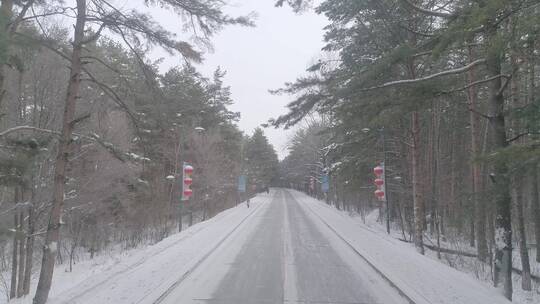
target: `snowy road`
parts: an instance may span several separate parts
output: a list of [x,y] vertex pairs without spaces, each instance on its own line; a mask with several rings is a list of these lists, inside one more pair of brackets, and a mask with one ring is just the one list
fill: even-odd
[[[185,303],[248,304],[269,303],[358,304],[397,303],[434,304],[468,304],[472,303],[511,304],[487,282],[480,282],[470,275],[456,270],[427,256],[419,255],[413,246],[366,225],[357,218],[297,191],[273,188],[269,194],[261,194],[254,198],[249,209],[243,204],[224,211],[209,220],[196,224],[155,244],[126,251],[104,254],[76,264],[73,272],[64,271],[65,265],[57,265],[49,304],[181,304]],[[13,304],[31,304],[32,297],[16,300]],[[394,287],[399,289],[409,301],[400,296]],[[31,285],[35,291],[36,279]]]
[[254,214],[183,281],[158,302],[167,304],[188,303],[247,304],[270,303],[334,303],[345,304],[408,303],[398,293],[337,236],[314,215],[299,204],[287,190],[277,190],[271,202],[261,206]]

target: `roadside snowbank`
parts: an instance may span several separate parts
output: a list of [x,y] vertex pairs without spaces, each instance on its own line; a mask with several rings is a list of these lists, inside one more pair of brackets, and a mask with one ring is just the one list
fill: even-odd
[[[91,304],[116,303],[151,303],[164,292],[211,251],[228,235],[259,209],[262,204],[269,202],[273,196],[273,191],[269,195],[262,194],[251,200],[251,206],[249,210],[244,203],[220,213],[212,219],[197,224],[154,245],[129,251],[123,254],[104,255],[77,264],[72,272],[64,272],[65,265],[58,265],[55,270],[52,287],[48,303],[53,304],[74,304],[78,303]],[[9,302],[11,304],[28,304],[32,303],[32,296]],[[33,296],[37,282],[36,275],[32,283]],[[0,299],[0,303],[6,303],[4,299]]]
[[[475,257],[460,255],[441,253],[441,259],[438,259],[436,250],[431,249],[426,251],[426,256],[436,261],[441,262],[453,268],[466,273],[470,276],[479,281],[484,282],[491,286],[492,282],[492,270],[489,264],[481,262]],[[532,280],[532,291],[526,291],[521,288],[521,276],[515,273],[513,275],[513,303],[532,304],[540,303],[540,283]],[[454,236],[446,240],[440,240],[441,247],[468,253],[476,254],[475,248],[470,247],[469,239]],[[359,223],[364,224],[380,233],[386,235],[386,226],[379,219],[379,210],[374,210],[368,213],[364,220],[354,214],[350,215]],[[540,276],[540,263],[536,263],[534,259],[536,253],[533,249],[529,251],[531,272],[533,275]],[[517,269],[521,269],[521,257],[517,247],[513,252],[513,267]],[[395,224],[391,233],[392,238],[403,238],[399,227]],[[430,240],[426,234],[425,242],[436,247],[436,240]]]
[[444,304],[469,304],[476,303],[497,304],[510,303],[492,287],[446,265],[417,253],[413,246],[395,239],[360,223],[346,214],[322,202],[296,191],[289,191],[307,212],[311,212],[322,220],[348,242],[361,254],[374,265],[399,288],[417,303]]

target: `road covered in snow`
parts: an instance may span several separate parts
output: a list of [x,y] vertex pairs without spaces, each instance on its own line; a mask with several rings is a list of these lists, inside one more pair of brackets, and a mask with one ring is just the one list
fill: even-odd
[[[212,303],[223,304],[296,303],[377,304],[410,303],[421,304],[510,303],[489,286],[430,258],[417,254],[411,246],[368,228],[344,213],[295,190],[274,189],[268,194],[262,194],[253,199],[250,209],[244,204],[228,210],[207,221],[195,225],[152,246],[135,250],[120,257],[109,258],[102,264],[79,263],[73,273],[56,272],[49,304],[65,304],[141,303],[145,304]],[[32,298],[25,298],[16,303],[30,303]]]
[[158,302],[172,304],[179,303],[254,303],[404,303],[409,303],[364,261],[360,258],[335,235],[305,211],[287,190],[278,190],[270,203],[264,204],[247,225],[220,248],[213,253],[211,257],[193,272],[188,280]]

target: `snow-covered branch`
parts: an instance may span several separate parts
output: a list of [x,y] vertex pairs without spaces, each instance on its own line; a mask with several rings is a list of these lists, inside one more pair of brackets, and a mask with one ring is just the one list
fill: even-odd
[[361,91],[367,91],[384,88],[399,85],[410,84],[422,82],[445,76],[463,73],[478,65],[485,63],[487,61],[484,59],[480,59],[460,68],[453,69],[444,71],[434,74],[420,78],[399,80],[395,81],[388,82],[381,85],[368,88],[361,89]]
[[492,81],[499,78],[508,78],[511,76],[509,75],[502,74],[480,80],[470,83],[468,85],[454,89],[447,91],[441,92],[444,94],[450,94],[454,92],[464,91],[465,90],[470,88],[471,87],[475,86]]
[[17,126],[12,128],[10,128],[2,132],[0,132],[0,137],[4,137],[12,133],[20,131],[35,131],[37,132],[50,134],[59,136],[60,132],[52,130],[25,125],[21,126]]
[[[24,125],[20,125],[22,126],[16,126],[8,129],[2,132],[0,132],[0,138],[4,137],[12,133],[18,132],[21,131],[32,131],[36,132],[49,134],[57,136],[59,136],[62,134],[58,131],[53,130],[40,128],[32,126]],[[76,133],[72,133],[75,137],[79,137],[90,141],[95,142],[98,140],[92,136],[88,136]]]
[[[96,134],[92,134],[89,136],[76,133],[73,133],[73,136],[81,138],[89,141],[94,142],[100,145],[108,151],[119,160],[123,162],[125,161],[125,156],[129,156],[129,153],[124,152],[119,150],[112,144],[108,142],[104,141]],[[57,136],[61,136],[61,133],[57,131],[46,129],[34,127],[32,126],[24,125],[22,126],[17,126],[6,130],[0,133],[0,138],[4,137],[12,133],[23,131],[31,131],[49,134]]]

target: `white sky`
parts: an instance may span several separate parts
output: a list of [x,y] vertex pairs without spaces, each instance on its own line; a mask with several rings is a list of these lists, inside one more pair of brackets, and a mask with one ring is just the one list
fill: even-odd
[[[323,43],[323,28],[327,23],[326,18],[309,12],[300,15],[294,14],[289,7],[274,8],[275,0],[231,0],[226,12],[231,15],[246,15],[252,11],[257,12],[256,27],[249,28],[235,26],[226,28],[213,38],[214,52],[205,55],[205,62],[197,67],[206,75],[210,76],[218,65],[228,72],[224,82],[230,86],[235,103],[230,110],[241,112],[242,117],[238,127],[250,135],[255,128],[268,120],[286,112],[285,106],[292,98],[288,96],[273,96],[267,90],[281,88],[286,81],[292,81],[304,73],[309,64],[319,57]],[[287,155],[286,144],[291,131],[277,130],[268,128],[265,132],[281,158]],[[154,14],[158,22],[170,30],[178,31],[180,27],[178,17],[171,13],[159,11]],[[180,63],[177,58],[166,58],[161,68],[166,69]],[[162,52],[155,57],[164,56]]]

